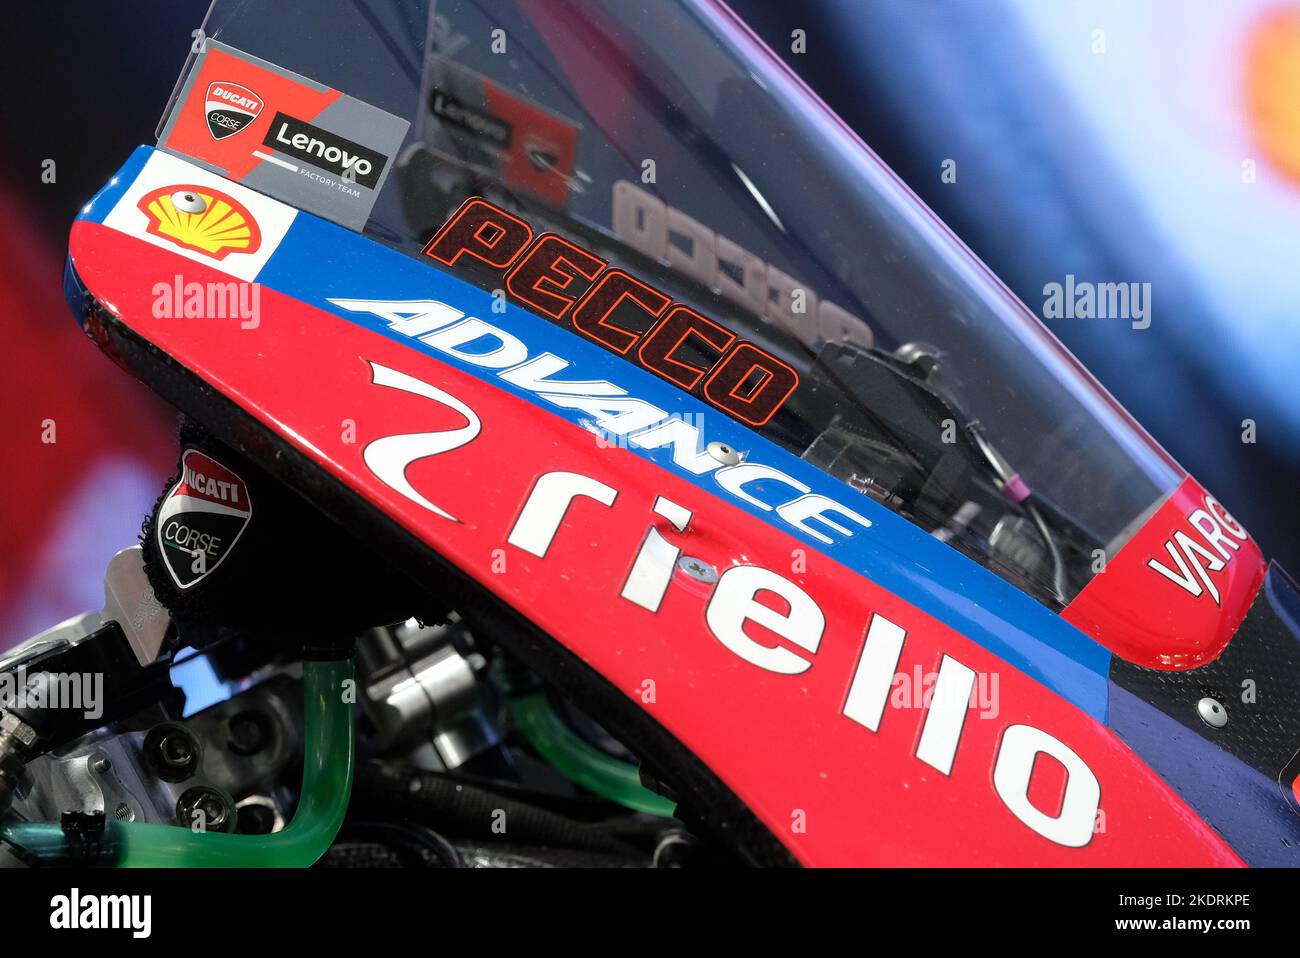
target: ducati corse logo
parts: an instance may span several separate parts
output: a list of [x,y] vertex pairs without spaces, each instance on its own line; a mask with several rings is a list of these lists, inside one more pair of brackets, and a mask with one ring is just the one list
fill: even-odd
[[209,84],[205,99],[205,115],[209,131],[214,139],[221,140],[238,133],[251,123],[262,111],[264,102],[256,93],[241,84],[219,81]]
[[239,539],[251,516],[251,504],[245,483],[229,469],[195,448],[183,453],[181,478],[166,495],[160,505],[156,525],[157,543],[165,566],[176,585],[183,590],[193,587],[220,565]]

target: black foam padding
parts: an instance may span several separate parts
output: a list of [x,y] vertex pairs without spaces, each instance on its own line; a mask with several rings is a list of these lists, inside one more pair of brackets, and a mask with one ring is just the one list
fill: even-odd
[[146,573],[158,599],[180,624],[219,627],[249,636],[300,641],[351,637],[367,628],[416,616],[435,619],[441,616],[405,576],[276,479],[190,421],[181,426],[180,451],[196,447],[244,479],[252,506],[249,522],[228,555],[199,582],[185,590],[178,588],[164,568],[155,530],[158,513],[166,494],[180,478],[180,462],[144,523],[141,535]]

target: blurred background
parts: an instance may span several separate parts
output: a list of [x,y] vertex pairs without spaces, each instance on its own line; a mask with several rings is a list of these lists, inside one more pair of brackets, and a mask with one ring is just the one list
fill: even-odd
[[[1035,312],[1042,313],[1047,283],[1151,283],[1151,325],[1143,330],[1117,320],[1051,319],[1048,325],[1169,451],[1249,527],[1268,554],[1300,573],[1300,545],[1295,542],[1300,465],[1300,94],[1300,2],[1271,0],[866,0],[733,0],[753,28]],[[0,327],[10,364],[0,382],[0,444],[8,453],[0,497],[0,649],[102,601],[102,571],[111,554],[135,540],[142,518],[174,467],[174,415],[84,339],[63,304],[61,278],[67,229],[78,208],[154,130],[208,4],[204,0],[50,0],[11,6],[2,43],[6,99],[0,131],[0,258]]]

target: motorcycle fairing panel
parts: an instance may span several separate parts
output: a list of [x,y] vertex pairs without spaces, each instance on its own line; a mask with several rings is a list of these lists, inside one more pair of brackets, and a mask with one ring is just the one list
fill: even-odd
[[[1043,606],[893,513],[849,492],[817,470],[626,361],[511,304],[494,310],[494,297],[448,273],[155,151],[142,147],[80,217],[71,238],[71,276],[92,305],[85,311],[90,334],[144,374],[174,381],[163,389],[202,420],[239,407],[225,432],[238,437],[248,416],[277,438],[258,458],[289,476],[307,462],[413,535],[607,680],[701,761],[799,861],[808,864],[1229,864],[1241,861],[1227,841],[1234,824],[1202,810],[1206,788],[1186,787],[1182,797],[1106,724],[1112,693],[1112,655]],[[860,512],[870,523],[849,537],[786,522],[756,494],[728,492],[722,467],[700,470],[679,447],[596,442],[588,414],[545,398],[598,391],[607,382],[686,420],[707,422],[704,439],[723,442]],[[140,198],[185,189],[231,198],[260,224],[259,251],[205,259],[152,232]],[[158,317],[158,284],[228,284],[233,274],[261,285],[260,322],[253,328]],[[712,583],[675,569],[654,610],[625,596],[639,551],[650,535],[717,573]],[[958,708],[919,698],[913,708],[885,708],[895,677],[915,672],[956,683]],[[491,324],[500,341],[525,349],[503,368],[491,346],[428,336],[458,321],[435,304]],[[1001,684],[984,713],[966,706],[990,680]],[[545,381],[582,384],[567,392],[547,392]],[[550,354],[568,365],[527,366]],[[756,589],[783,599],[752,604]]]
[[[1296,864],[1297,589],[1221,506],[1168,458],[915,198],[720,6],[539,3],[318,3],[319,22],[274,4],[217,1],[206,25],[215,41],[200,50],[159,141],[168,151],[141,147],[77,219],[70,241],[68,297],[95,342],[196,421],[475,620],[621,738],[691,817],[755,863],[982,865]],[[652,321],[634,331],[613,306],[593,327],[580,306],[614,272]],[[373,210],[360,235],[361,212],[327,202],[320,189],[351,189],[326,142],[372,162],[357,192]],[[786,369],[798,382],[761,418],[737,411]],[[200,595],[239,565],[171,569],[171,582]],[[280,562],[301,582],[329,552],[287,541]],[[261,498],[252,509],[204,505],[260,544]],[[708,388],[736,355],[754,358],[758,385]],[[499,25],[508,44],[499,52],[466,40]],[[1227,725],[1211,725],[1201,707],[1227,709]],[[680,338],[664,346],[672,317],[686,318]]]

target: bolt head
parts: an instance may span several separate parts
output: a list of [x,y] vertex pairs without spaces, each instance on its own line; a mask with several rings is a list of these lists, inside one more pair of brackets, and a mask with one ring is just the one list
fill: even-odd
[[172,194],[170,198],[172,206],[179,212],[194,214],[203,213],[207,208],[207,201],[198,194],[191,191],[182,190]]
[[0,734],[7,734],[20,742],[24,747],[29,748],[34,745],[38,737],[34,729],[17,716],[12,713],[0,711]]
[[1207,696],[1201,699],[1197,705],[1198,715],[1208,726],[1215,728],[1224,728],[1228,722],[1228,715],[1225,707],[1215,699]]
[[714,566],[698,558],[687,556],[682,556],[677,563],[679,570],[692,579],[710,585],[718,580],[718,573]]
[[160,753],[163,760],[168,766],[175,768],[183,768],[193,759],[193,750],[192,745],[188,737],[182,734],[168,734],[163,740],[160,747]]
[[183,794],[178,801],[176,812],[176,822],[184,827],[192,828],[197,824],[201,825],[202,830],[216,832],[229,831],[228,827],[233,821],[233,808],[222,794],[209,786],[196,786]]
[[736,465],[743,461],[743,455],[728,444],[718,441],[709,442],[705,450],[711,457],[725,466],[731,466]]

